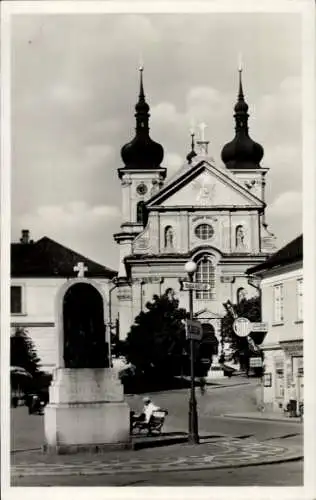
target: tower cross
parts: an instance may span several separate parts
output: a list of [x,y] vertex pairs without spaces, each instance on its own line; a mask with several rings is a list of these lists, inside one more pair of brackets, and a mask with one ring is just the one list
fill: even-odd
[[78,273],[77,276],[78,277],[84,277],[86,271],[88,271],[88,267],[85,266],[83,262],[78,262],[76,266],[74,266],[73,270]]
[[205,130],[207,127],[207,125],[203,122],[199,124],[199,127],[201,135],[201,141],[204,142],[205,140]]

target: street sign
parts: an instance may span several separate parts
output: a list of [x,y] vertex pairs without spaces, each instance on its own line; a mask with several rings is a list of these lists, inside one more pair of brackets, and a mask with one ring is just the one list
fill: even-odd
[[202,338],[203,332],[202,325],[199,321],[193,320],[186,320],[186,338],[191,340],[201,340]]
[[262,359],[261,357],[253,357],[249,359],[249,366],[254,368],[255,367],[259,367],[261,368],[263,366]]
[[248,336],[251,331],[251,322],[246,318],[245,318],[240,317],[235,319],[233,324],[233,328],[237,336],[244,337]]
[[266,332],[268,329],[268,324],[264,322],[254,322],[252,323],[251,324],[251,332]]
[[212,288],[211,287],[210,283],[197,282],[193,282],[183,281],[182,284],[182,290],[185,291],[193,290],[196,291],[208,291]]
[[243,317],[235,319],[235,320],[233,324],[233,328],[236,334],[241,337],[245,337],[249,335],[249,333],[254,332],[265,332],[269,329],[267,323],[261,322],[251,322],[246,318],[241,318]]

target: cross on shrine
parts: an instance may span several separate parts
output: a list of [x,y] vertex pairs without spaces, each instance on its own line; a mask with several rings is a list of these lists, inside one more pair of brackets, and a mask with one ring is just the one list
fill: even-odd
[[85,266],[83,262],[78,262],[76,266],[74,266],[73,270],[78,273],[77,276],[78,277],[84,277],[86,271],[88,271],[88,267]]

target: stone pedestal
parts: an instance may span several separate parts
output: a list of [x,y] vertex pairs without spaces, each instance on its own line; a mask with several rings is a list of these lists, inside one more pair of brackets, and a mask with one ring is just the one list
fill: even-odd
[[99,368],[95,369],[89,368],[80,369],[58,368],[54,371],[52,383],[49,390],[49,404],[45,407],[44,421],[46,442],[44,448],[47,452],[62,453],[70,453],[85,450],[91,451],[96,450],[100,451],[109,447],[130,447],[129,421],[130,415],[130,408],[124,400],[124,394],[123,387],[115,371],[109,368]]

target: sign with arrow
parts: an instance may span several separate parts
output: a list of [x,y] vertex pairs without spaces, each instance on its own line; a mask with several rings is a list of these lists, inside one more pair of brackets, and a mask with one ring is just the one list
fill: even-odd
[[182,284],[181,290],[184,291],[194,290],[195,291],[208,291],[212,288],[211,287],[210,283],[197,282],[183,281]]

